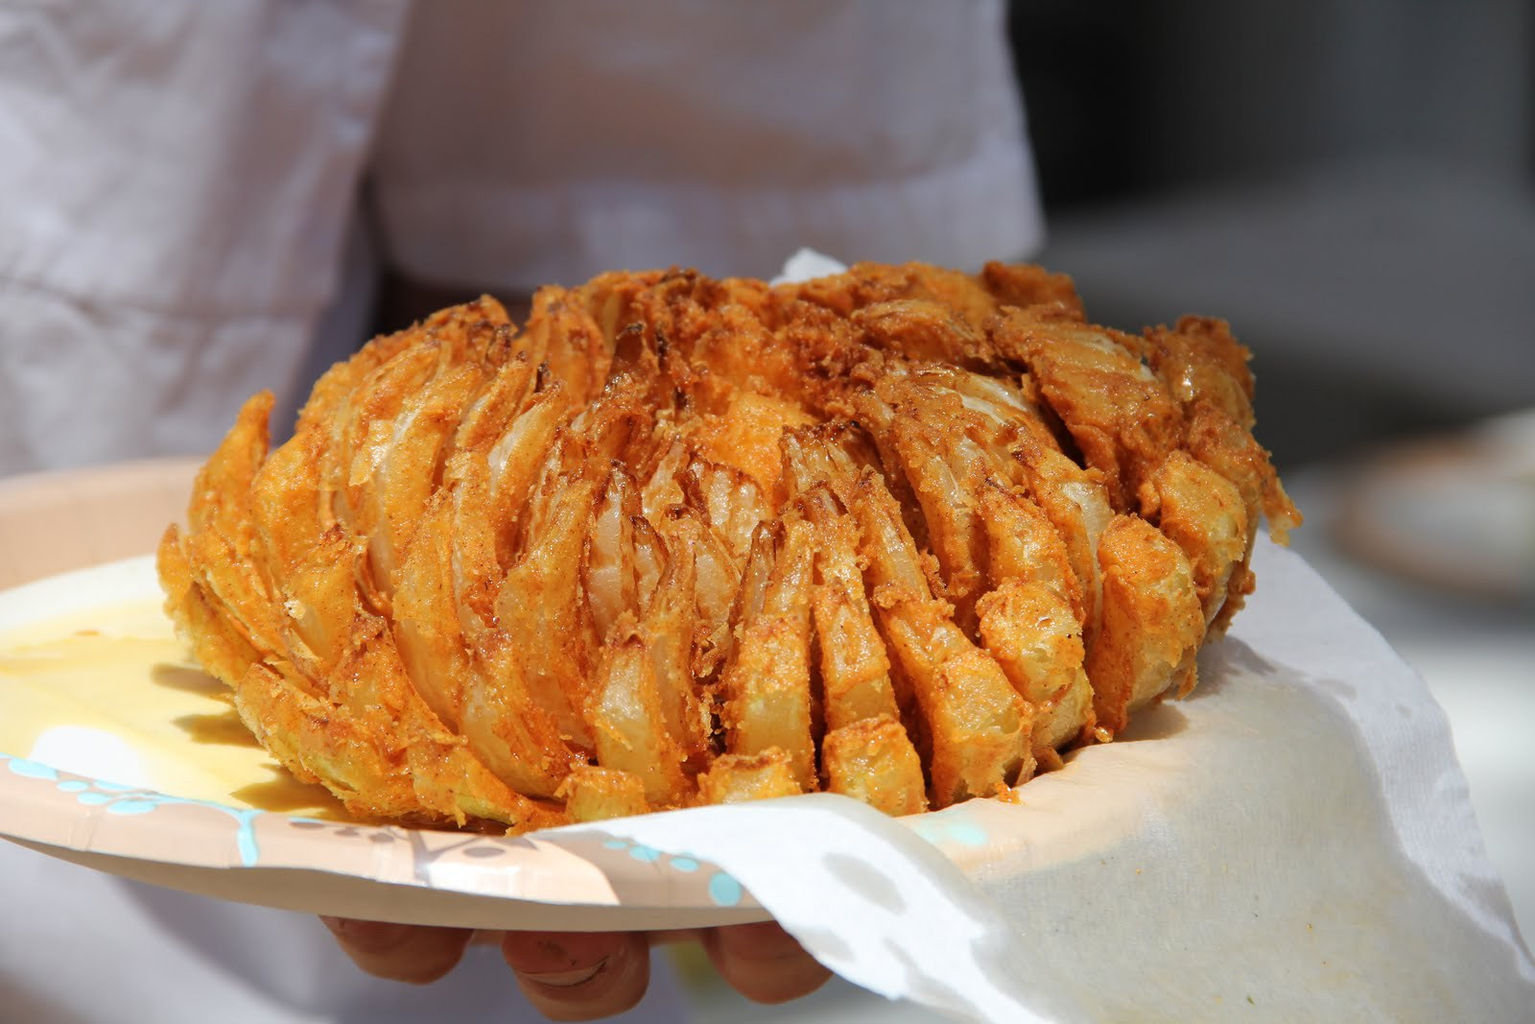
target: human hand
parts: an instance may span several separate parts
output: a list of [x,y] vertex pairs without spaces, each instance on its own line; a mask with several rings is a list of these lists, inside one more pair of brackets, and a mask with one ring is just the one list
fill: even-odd
[[497,942],[523,993],[537,1010],[553,1020],[591,1020],[623,1012],[638,1003],[649,985],[649,944],[690,939],[700,940],[717,971],[741,994],[760,1003],[782,1003],[810,993],[826,981],[830,974],[776,923],[767,922],[695,931],[642,933],[478,932],[466,929],[405,925],[322,917],[342,948],[362,970],[379,977],[421,985],[442,978],[458,963],[470,942]]

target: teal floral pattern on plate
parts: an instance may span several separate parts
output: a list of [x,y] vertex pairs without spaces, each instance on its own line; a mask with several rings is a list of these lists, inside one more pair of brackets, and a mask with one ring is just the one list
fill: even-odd
[[54,783],[57,790],[74,795],[76,802],[87,807],[99,807],[110,814],[123,816],[145,814],[166,806],[198,806],[213,809],[229,815],[236,823],[236,846],[243,866],[255,866],[260,858],[253,825],[256,818],[265,812],[256,809],[236,808],[214,802],[170,796],[159,792],[65,774],[41,762],[0,754],[12,773],[20,776]]
[[[734,877],[697,856],[670,853],[609,835],[595,838],[553,832],[514,836],[320,819],[191,798],[72,774],[35,759],[0,754],[0,835],[86,855],[85,864],[139,878],[112,857],[164,866],[155,880],[181,888],[177,869],[256,868],[318,873],[351,883],[383,886],[375,892],[384,914],[401,886],[442,893],[444,897],[533,903],[552,911],[558,905],[619,911],[649,915],[639,927],[705,926],[714,913],[731,913],[730,921],[753,920],[761,907]],[[270,898],[263,875],[246,882],[234,879],[212,886],[215,895],[260,903]],[[191,892],[209,883],[188,879]],[[159,821],[175,809],[176,821]]]
[[942,848],[949,845],[972,848],[984,847],[989,840],[987,831],[974,820],[967,807],[961,805],[911,818],[907,822],[916,834],[935,846]]
[[653,847],[616,837],[603,840],[602,846],[607,850],[625,851],[630,859],[641,863],[652,864],[686,875],[694,875],[702,870],[707,880],[707,894],[714,905],[726,908],[736,907],[740,905],[745,894],[742,885],[733,876],[688,854],[668,854]]

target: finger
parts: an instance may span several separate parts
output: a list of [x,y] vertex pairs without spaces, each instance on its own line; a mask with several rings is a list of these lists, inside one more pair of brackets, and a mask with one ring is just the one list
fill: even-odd
[[515,973],[519,987],[536,1009],[554,1021],[590,1020],[620,1013],[633,1007],[643,997],[649,981],[650,960],[647,941],[642,933],[575,933],[507,932],[502,942],[503,957]]
[[416,984],[425,984],[443,977],[458,963],[472,934],[469,929],[405,925],[330,917],[321,917],[345,953],[365,972],[378,977]]
[[705,935],[704,946],[716,969],[732,987],[748,998],[761,1003],[782,1003],[806,995],[820,987],[830,976],[830,971],[805,952],[798,942],[773,921],[717,928]]

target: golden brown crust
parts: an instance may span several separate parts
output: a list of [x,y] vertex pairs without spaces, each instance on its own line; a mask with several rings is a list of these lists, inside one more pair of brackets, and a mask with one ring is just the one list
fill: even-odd
[[1278,535],[1299,520],[1252,431],[1252,383],[1245,353],[1222,321],[1192,318],[1136,337],[1088,323],[1069,277],[993,263],[976,276],[927,266],[862,264],[841,275],[783,287],[675,270],[605,274],[578,288],[540,290],[522,334],[491,298],[442,311],[409,330],[375,340],[320,379],[288,443],[269,452],[270,395],[253,398],[197,480],[186,531],[168,530],[159,553],[168,609],[205,667],[229,685],[251,731],[294,773],[332,788],[356,814],[421,822],[499,821],[517,830],[667,807],[829,788],[899,814],[1005,790],[1099,731],[1120,732],[1134,708],[1193,683],[1193,655],[1209,630],[1222,629],[1253,584],[1247,562],[1259,517]]

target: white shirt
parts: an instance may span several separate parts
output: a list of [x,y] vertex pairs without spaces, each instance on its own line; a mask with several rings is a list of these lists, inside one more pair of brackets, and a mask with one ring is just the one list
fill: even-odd
[[[0,474],[212,448],[246,395],[270,387],[291,412],[315,373],[315,352],[339,358],[363,336],[372,263],[383,258],[416,278],[510,291],[582,280],[604,269],[690,264],[714,275],[769,275],[801,244],[850,260],[924,260],[961,267],[1027,254],[1042,241],[1034,183],[997,0],[937,4],[891,0],[800,0],[748,6],[689,0],[531,2],[364,0],[43,0],[0,8]],[[245,1022],[418,1020],[450,1009],[465,1019],[502,1018],[521,1001],[495,951],[479,950],[447,981],[424,991],[371,980],[352,968],[313,918],[211,901],[123,882],[0,843],[0,1013],[29,1022]],[[663,976],[648,1001],[654,1019],[681,1019],[677,993]]]
[[43,0],[0,8],[0,473],[211,449],[245,395],[269,387],[292,410],[315,368],[305,359],[330,308],[329,357],[344,354],[366,330],[356,256],[352,288],[342,289],[348,228],[364,181],[367,219],[385,259],[424,279],[506,290],[580,281],[604,269],[690,264],[711,274],[768,275],[801,244],[849,261],[923,259],[957,267],[1029,253],[1042,241],[1033,178],[998,1],[794,0],[766,5],[721,5],[709,0],[566,0],[560,4],[467,0],[335,0],[292,4],[274,0]]

